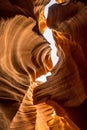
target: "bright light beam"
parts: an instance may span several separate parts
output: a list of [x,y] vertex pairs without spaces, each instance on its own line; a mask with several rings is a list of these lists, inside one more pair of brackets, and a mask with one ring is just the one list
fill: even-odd
[[[58,61],[59,58],[58,57],[56,54],[57,50],[55,44],[55,42],[53,38],[52,31],[51,29],[47,28],[44,33],[43,35],[50,44],[51,49],[52,49],[51,53],[51,57],[53,64],[54,67]],[[48,10],[50,6],[56,3],[59,3],[54,0],[52,0],[45,6],[44,13],[46,19],[48,15]]]
[[[59,58],[56,54],[57,50],[55,46],[55,42],[53,38],[52,31],[51,29],[47,28],[44,33],[43,35],[50,44],[51,50],[52,48],[51,53],[51,57],[53,65],[54,67],[57,63]],[[54,0],[52,0],[45,6],[44,13],[46,19],[48,15],[48,8],[55,3],[58,3]],[[47,81],[47,78],[46,77],[51,75],[51,72],[49,72],[45,75],[43,75],[36,79],[36,81],[40,81],[45,82]]]
[[43,75],[36,79],[36,81],[42,81],[43,83],[47,81],[47,77],[51,75],[51,72],[49,72],[45,75]]
[[48,15],[48,10],[50,6],[56,3],[59,3],[54,0],[52,0],[45,6],[44,13],[46,19]]
[[55,41],[54,41],[51,29],[47,28],[43,35],[50,44],[51,50],[52,48],[51,53],[51,57],[53,65],[54,67],[57,63],[59,58],[58,57],[56,54],[57,53],[57,49],[55,45]]

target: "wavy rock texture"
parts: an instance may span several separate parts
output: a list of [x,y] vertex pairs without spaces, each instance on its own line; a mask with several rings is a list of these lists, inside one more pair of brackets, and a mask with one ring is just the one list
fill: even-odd
[[[23,129],[30,130],[58,130],[56,129],[65,130],[80,130],[71,120],[68,115],[65,111],[61,106],[74,107],[79,105],[84,102],[87,96],[87,84],[86,86],[87,81],[86,74],[87,70],[86,47],[87,47],[86,42],[86,27],[87,29],[86,23],[87,21],[86,16],[87,10],[82,3],[81,6],[70,3],[68,8],[68,6],[64,7],[62,12],[62,8],[58,6],[58,9],[55,5],[50,8],[49,13],[52,17],[48,16],[47,22],[48,26],[52,27],[52,28],[62,32],[62,33],[57,32],[53,29],[53,35],[56,43],[55,43],[58,50],[58,55],[60,59],[56,66],[52,70],[51,54],[50,56],[51,49],[48,42],[43,38],[39,29],[44,28],[46,26],[46,19],[45,21],[45,25],[41,24],[40,18],[44,20],[42,8],[51,0],[37,1],[39,0],[27,0],[26,2],[23,0],[5,0],[0,2],[0,17],[1,15],[0,22],[0,126],[1,130],[25,130]],[[35,79],[43,74],[45,74],[49,71],[52,71],[52,76],[48,77],[47,82],[39,84],[40,83],[30,85],[35,82]],[[51,9],[55,9],[54,14],[53,18],[53,12]],[[69,22],[69,28],[65,25]],[[72,10],[67,12],[67,11],[67,8]],[[59,17],[61,17],[60,21],[58,23]],[[54,20],[55,25],[52,25]],[[64,12],[64,16],[61,16]],[[70,21],[66,20],[68,15],[68,20]],[[42,32],[43,33],[45,29],[43,29]],[[34,97],[34,103],[32,102]],[[82,7],[80,8],[77,9],[77,7]],[[32,92],[34,88],[34,93]],[[85,32],[85,35],[82,33]]]
[[[87,81],[86,78],[87,65],[87,61],[84,55],[83,50],[82,50],[80,45],[74,41],[74,42],[70,39],[69,41],[69,36],[68,34],[64,34],[57,32],[54,29],[53,31],[53,35],[56,42],[56,45],[58,49],[59,62],[57,64],[52,70],[52,76],[48,77],[47,82],[41,85],[36,87],[34,91],[34,99],[36,103],[40,103],[49,99],[50,100],[54,100],[59,104],[60,104],[64,107],[76,107],[83,103],[87,98],[87,85],[84,83]],[[83,129],[85,128],[86,130],[87,126],[86,125]],[[85,65],[84,66],[84,67],[81,66]],[[85,79],[83,77],[84,75]]]
[[39,15],[40,11],[44,8],[47,3],[51,1],[49,0],[43,0],[45,1],[39,0],[40,1],[36,0],[26,0],[26,2],[23,0],[3,0],[5,1],[1,0],[0,3],[0,11],[3,11],[1,12],[0,12],[0,16],[5,17],[11,17],[17,15],[15,14],[20,14],[28,16],[27,17],[31,16],[33,18],[38,20]]
[[[32,18],[26,18],[25,16],[19,15],[20,16],[16,16],[13,18],[9,19],[6,21],[3,19],[1,19],[0,36],[0,41],[1,45],[0,50],[0,97],[2,113],[5,113],[8,121],[9,120],[11,121],[17,110],[30,84],[30,82],[34,81],[36,77],[37,77],[48,72],[51,69],[52,65],[51,59],[50,56],[50,47],[46,40],[40,35],[33,30],[36,23]],[[6,105],[8,106],[8,110],[7,110]],[[15,109],[13,108],[15,105]],[[10,110],[11,111],[13,112],[10,113]],[[10,105],[11,109],[9,107]],[[7,112],[9,110],[9,113]],[[5,103],[7,104],[2,104]]]
[[30,130],[35,130],[35,125],[36,127],[35,123],[36,125],[36,108],[33,104],[33,100],[32,95],[34,84],[33,86],[29,86],[29,88],[25,95],[21,104],[14,118],[13,119],[12,124],[11,122],[10,129],[13,130],[25,130],[23,129]]
[[[66,106],[77,106],[81,104],[86,98],[87,93],[86,92],[86,84],[85,87],[81,78],[80,73],[83,74],[79,71],[81,71],[80,67],[83,62],[84,66],[84,69],[83,67],[82,72],[86,73],[85,72],[87,69],[87,62],[85,57],[81,48],[77,43],[70,40],[65,37],[65,35],[68,36],[66,35],[68,34],[63,35],[62,33],[56,32],[54,29],[53,31],[53,35],[56,42],[56,45],[58,49],[59,62],[57,64],[52,70],[52,76],[48,77],[48,78],[47,82],[36,88],[35,93],[36,93],[35,97],[37,100],[38,101],[42,100],[43,96],[44,98],[47,97],[49,99],[54,99],[62,104]],[[79,57],[80,54],[80,59]],[[78,93],[77,91],[78,89]]]
[[49,8],[49,12],[47,21],[47,25],[51,28],[53,28],[60,32],[64,32],[70,34],[73,40],[74,40],[81,45],[82,48],[87,59],[87,51],[86,53],[87,43],[86,45],[87,41],[87,37],[86,39],[87,33],[87,23],[86,25],[87,21],[87,16],[86,18],[87,12],[87,6],[83,3],[79,2],[73,3],[72,2],[66,6],[62,6],[57,4],[54,5]]
[[[25,130],[23,129],[30,130],[51,130],[49,129],[58,130],[68,130],[66,129],[71,130],[79,130],[79,128],[69,119],[67,115],[64,111],[65,110],[61,110],[63,116],[65,115],[65,117],[58,116],[57,115],[55,112],[55,109],[50,105],[44,102],[40,104],[34,105],[33,102],[33,97],[32,92],[33,94],[33,89],[40,84],[42,83],[33,83],[29,88],[25,95],[21,104],[14,118],[13,119],[11,124],[10,127],[11,130]],[[55,103],[56,102],[51,101],[51,103],[58,107],[58,111],[59,110],[62,108]]]

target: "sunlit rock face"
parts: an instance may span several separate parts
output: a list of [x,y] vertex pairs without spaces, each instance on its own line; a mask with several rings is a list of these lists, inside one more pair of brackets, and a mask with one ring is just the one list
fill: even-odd
[[[7,79],[8,79],[12,85],[15,85],[15,83],[19,83],[17,84],[21,85],[26,88],[29,84],[29,80],[30,76],[32,81],[33,80],[40,75],[44,74],[48,71],[49,71],[52,66],[52,64],[50,56],[50,47],[46,40],[40,35],[36,34],[36,32],[32,31],[36,23],[32,18],[27,18],[24,16],[18,15],[20,16],[15,16],[14,18],[10,19],[5,22],[2,18],[1,23],[5,25],[2,27],[1,28],[1,39],[0,39],[3,44],[0,49],[1,50],[0,57],[0,62],[1,72],[2,76],[4,74],[6,78]],[[34,34],[34,38],[32,40],[32,38]],[[49,65],[46,64],[50,63],[49,64]],[[3,81],[3,76],[2,79]]]
[[[43,10],[45,6],[50,0],[39,1],[37,0],[27,0],[26,2],[23,0],[4,0],[6,1],[1,1],[0,6],[0,17],[1,15],[0,24],[0,128],[3,130],[58,130],[77,130],[81,129],[72,121],[67,113],[63,107],[71,108],[78,106],[84,102],[87,96],[86,93],[87,88],[86,84],[87,79],[86,77],[87,67],[86,50],[87,44],[83,45],[86,33],[83,35],[82,29],[80,35],[81,41],[79,38],[75,38],[79,35],[80,30],[79,29],[80,26],[86,32],[86,19],[85,15],[86,11],[86,7],[82,3],[81,9],[84,9],[84,15],[81,11],[82,20],[78,14],[78,17],[82,23],[79,26],[74,32],[74,27],[72,27],[72,33],[68,31],[68,29],[64,22],[67,18],[67,14],[70,21],[69,25],[72,25],[73,21],[72,18],[80,11],[76,9],[77,5],[73,4],[74,8],[70,5],[63,8],[65,13],[62,18],[62,8],[58,9],[54,6],[52,6],[55,15],[53,17],[53,13],[50,6],[49,13],[47,21],[44,16]],[[53,67],[51,56],[51,49],[50,45],[42,35],[47,27],[47,26],[51,27],[57,50],[57,54],[59,57],[59,62]],[[50,71],[52,75],[48,77],[46,83],[40,82],[35,81],[38,77]],[[41,20],[45,20],[45,24],[40,25]],[[67,7],[71,11],[67,13]],[[59,18],[55,17],[58,13]],[[73,12],[73,15],[70,13]],[[61,33],[58,32],[61,31]]]
[[[3,128],[4,130],[7,129],[5,126],[8,124],[8,130],[10,126],[9,125],[12,119],[16,113],[28,88],[31,82],[41,75],[46,73],[51,70],[52,64],[52,63],[50,55],[50,51],[51,49],[48,42],[44,39],[40,33],[41,32],[36,31],[38,27],[37,26],[37,21],[31,17],[29,16],[28,18],[24,16],[26,14],[22,14],[20,10],[21,10],[20,7],[16,6],[19,8],[19,13],[17,11],[15,7],[15,13],[11,14],[8,12],[9,15],[6,14],[8,9],[13,9],[8,6],[7,5],[7,9],[2,12],[6,12],[0,16],[4,17],[0,19],[0,99],[1,113],[3,113],[3,117],[6,117],[3,119],[4,123]],[[5,1],[6,3],[5,4],[9,5],[9,1]],[[11,7],[13,7],[11,3],[10,3]],[[21,14],[19,15],[15,15],[17,14]],[[25,12],[25,10],[22,11]],[[1,121],[0,124],[1,126]]]
[[[19,108],[10,125],[10,129],[13,130],[24,130],[26,127],[26,130],[49,130],[51,129],[60,130],[58,129],[63,130],[74,130],[72,129],[76,130],[80,130],[79,129],[69,118],[67,114],[61,107],[61,106],[56,103],[56,102],[48,100],[47,102],[43,102],[39,104],[35,105],[34,106],[33,99],[33,94],[32,94],[35,87],[43,83],[39,82],[35,82],[30,86],[29,87],[29,88],[24,97],[22,103],[21,103]],[[58,113],[56,113],[55,108],[55,106],[58,110]],[[57,115],[59,112],[59,116]],[[49,103],[50,101],[50,105]]]

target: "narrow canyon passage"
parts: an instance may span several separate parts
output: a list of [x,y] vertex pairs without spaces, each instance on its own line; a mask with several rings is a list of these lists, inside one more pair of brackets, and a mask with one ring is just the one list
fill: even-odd
[[0,130],[63,130],[87,130],[87,108],[87,46],[87,7],[86,0],[48,0],[1,0],[0,3]]

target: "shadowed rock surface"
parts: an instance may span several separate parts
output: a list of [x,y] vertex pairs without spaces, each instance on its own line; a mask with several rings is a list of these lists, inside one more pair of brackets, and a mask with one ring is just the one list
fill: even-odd
[[[43,27],[48,26],[53,29],[53,35],[55,42],[55,44],[58,50],[59,61],[53,69],[51,58],[51,49],[49,44],[44,38],[41,33],[41,30],[39,30],[40,25],[40,15],[43,15],[43,10],[45,6],[50,0],[39,1],[37,0],[26,0],[26,2],[23,0],[1,0],[0,3],[0,129],[3,130],[52,130],[58,130],[56,129],[65,130],[86,130],[87,126],[85,122],[87,118],[86,113],[86,103],[85,101],[87,97],[87,51],[86,53],[87,43],[86,35],[87,33],[87,20],[86,16],[87,12],[87,8],[85,4],[71,3],[62,9],[61,5],[54,5],[50,7],[47,21],[47,26],[45,19],[45,26],[41,27],[43,33]],[[52,75],[48,78],[46,83],[35,83],[36,78],[51,71]],[[84,112],[78,111],[81,107],[84,107],[80,110],[84,110]],[[73,113],[75,113],[75,117],[73,119]],[[73,109],[77,111],[72,112]],[[53,115],[54,111],[56,113]]]

